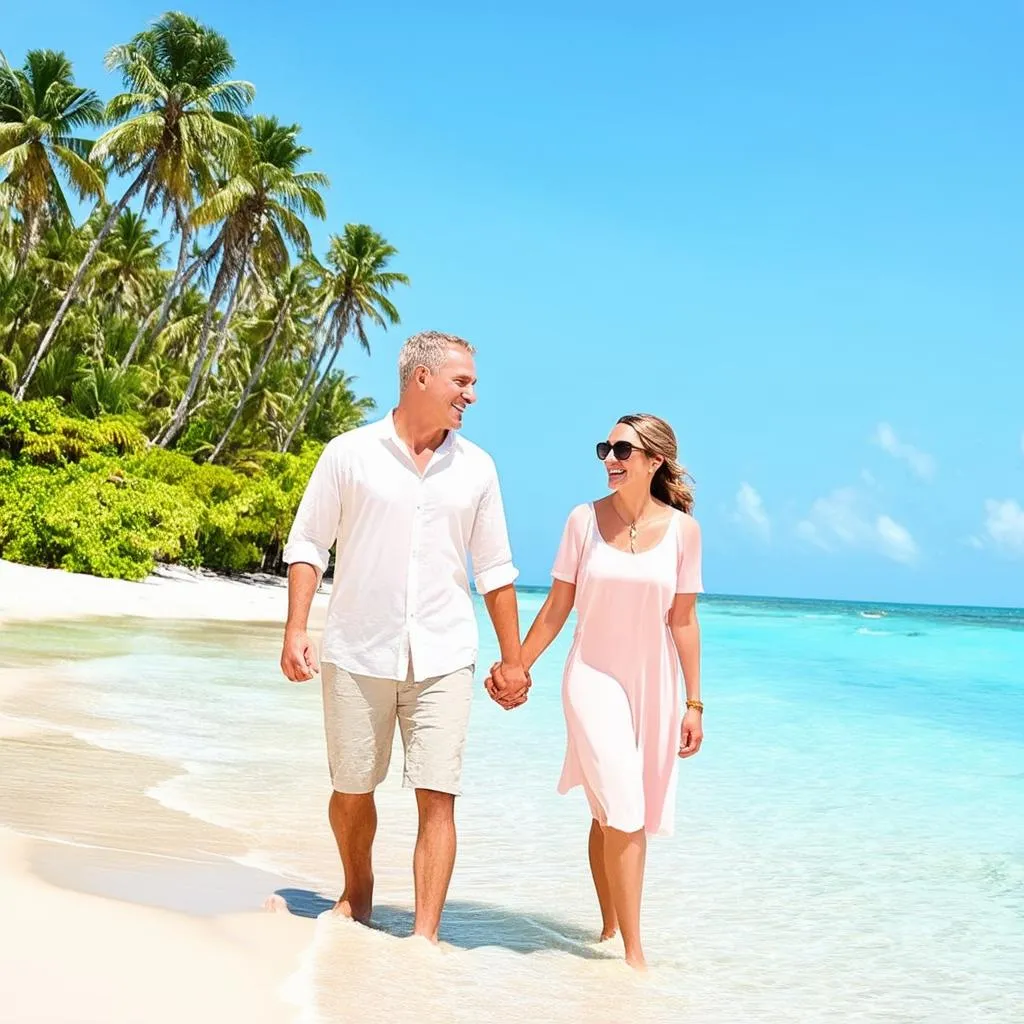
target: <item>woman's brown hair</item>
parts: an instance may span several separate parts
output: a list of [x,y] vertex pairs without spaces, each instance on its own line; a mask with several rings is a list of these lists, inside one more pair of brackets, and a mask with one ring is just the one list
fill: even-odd
[[657,499],[688,514],[692,512],[694,501],[692,479],[684,467],[679,464],[677,439],[671,426],[665,420],[650,414],[631,414],[620,418],[618,423],[630,427],[636,432],[647,455],[660,456],[664,460],[655,473],[651,485],[651,494]]

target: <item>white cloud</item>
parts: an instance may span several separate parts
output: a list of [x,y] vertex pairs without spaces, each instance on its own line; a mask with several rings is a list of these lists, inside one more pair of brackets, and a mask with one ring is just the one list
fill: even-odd
[[771,526],[769,518],[765,510],[762,498],[754,487],[745,481],[740,484],[735,501],[735,510],[733,514],[733,519],[766,541],[770,538]]
[[1024,556],[1024,508],[1014,499],[997,500],[990,499],[985,502],[984,538],[977,546],[985,542],[1012,556]]
[[838,489],[814,502],[806,518],[797,524],[797,534],[805,541],[827,551],[845,548],[875,552],[900,563],[909,564],[916,561],[920,550],[908,529],[887,515],[868,512],[860,493],[853,486]]
[[892,560],[908,564],[914,562],[918,555],[917,545],[909,531],[903,526],[887,515],[878,515],[875,521],[875,528],[882,545],[883,553]]
[[934,477],[936,469],[935,461],[932,456],[899,439],[890,424],[883,422],[878,424],[873,439],[876,444],[893,457],[907,463],[913,473],[921,479],[928,481]]

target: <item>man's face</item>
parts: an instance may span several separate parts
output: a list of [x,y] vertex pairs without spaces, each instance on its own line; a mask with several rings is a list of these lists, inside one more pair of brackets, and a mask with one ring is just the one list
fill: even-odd
[[460,346],[451,346],[445,363],[434,373],[429,375],[426,382],[425,397],[430,401],[432,409],[436,410],[439,427],[458,430],[461,426],[465,409],[476,401],[475,387],[476,383],[475,363],[472,355]]

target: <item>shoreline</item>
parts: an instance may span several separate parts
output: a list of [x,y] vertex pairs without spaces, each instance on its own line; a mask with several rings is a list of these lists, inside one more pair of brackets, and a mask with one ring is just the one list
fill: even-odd
[[[85,1019],[121,1024],[142,1020],[159,1024],[184,1020],[213,1023],[236,1019],[278,1024],[297,1020],[303,993],[295,984],[315,939],[317,902],[307,900],[311,912],[267,913],[291,905],[306,886],[240,862],[247,850],[243,835],[167,808],[146,793],[150,783],[174,776],[174,766],[153,758],[106,750],[68,735],[4,715],[0,720],[0,766],[6,783],[0,790],[0,898],[5,906],[7,927],[0,930],[0,1001],[15,1019],[54,1023]],[[9,690],[4,709],[18,711]],[[51,982],[57,969],[62,977],[60,987]]]
[[[14,656],[0,647],[0,888],[7,926],[0,930],[0,1002],[16,1021],[102,1020],[108,1024],[249,1021],[259,1024],[282,1024],[301,1018],[302,976],[317,930],[316,914],[325,908],[305,884],[243,863],[248,847],[244,834],[166,807],[149,793],[181,772],[172,761],[100,747],[74,735],[89,716],[67,703],[59,665],[41,642],[39,654]],[[140,583],[91,577],[0,561],[0,638],[5,625],[124,617],[283,624],[287,606],[285,583],[235,580],[167,566]],[[310,629],[320,625],[329,593],[316,596]]]
[[[0,1000],[13,1019],[58,1024],[73,1020],[97,1020],[118,1024],[145,1020],[149,1024],[176,1024],[181,1020],[213,1023],[241,1019],[262,1024],[283,1024],[296,1019],[299,1007],[285,1000],[291,977],[301,970],[305,952],[313,941],[314,922],[291,915],[227,908],[212,917],[116,897],[83,877],[83,851],[70,849],[66,857],[59,845],[0,827],[0,898],[5,906],[7,926],[0,931],[0,959],[6,967],[0,982]],[[137,882],[145,883],[138,860],[134,866]],[[128,871],[128,863],[121,861],[119,871]]]

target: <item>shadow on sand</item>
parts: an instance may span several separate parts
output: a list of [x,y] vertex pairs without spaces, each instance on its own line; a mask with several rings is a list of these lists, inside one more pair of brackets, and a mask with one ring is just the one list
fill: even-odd
[[[441,941],[459,949],[470,950],[486,946],[497,947],[524,954],[548,950],[559,950],[587,960],[620,959],[592,947],[594,936],[574,926],[542,914],[528,914],[489,904],[454,900],[446,904],[440,932]],[[333,902],[310,890],[294,888],[281,888],[275,894],[283,899],[292,915],[314,918],[333,907]],[[408,909],[384,905],[374,909],[371,927],[397,937],[405,937],[411,934],[414,914]]]

